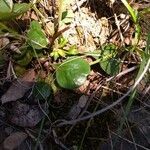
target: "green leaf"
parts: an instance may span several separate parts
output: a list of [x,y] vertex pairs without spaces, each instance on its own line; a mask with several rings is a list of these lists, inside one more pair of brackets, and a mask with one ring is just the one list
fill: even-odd
[[15,73],[17,76],[21,76],[25,74],[26,70],[26,68],[19,65],[15,65],[14,68]]
[[31,61],[33,57],[33,56],[31,51],[27,51],[24,56],[20,59],[15,62],[21,66],[27,66]]
[[67,51],[67,54],[70,55],[75,55],[79,53],[77,49],[76,45],[71,46]]
[[45,100],[49,97],[51,93],[51,89],[50,85],[44,82],[40,81],[41,82],[37,82],[34,87],[33,89],[33,93],[32,93],[34,97],[40,100]]
[[41,49],[46,48],[46,47],[48,43],[46,37],[46,36],[42,30],[41,26],[38,21],[32,21],[30,27],[30,28],[27,35],[28,39],[28,43],[35,49]]
[[[19,34],[14,30],[11,28],[10,29],[7,25],[6,26],[4,22],[0,22],[0,34],[4,35],[5,33],[9,32],[13,37],[17,39],[20,38],[20,34]],[[6,22],[6,24],[7,24],[7,23]]]
[[74,14],[72,10],[66,10],[68,11],[64,11],[62,14],[62,22],[66,24],[67,24],[71,23],[74,17]]
[[102,69],[109,75],[116,75],[119,71],[119,67],[120,63],[119,61],[115,59],[115,57],[117,54],[116,47],[115,45],[110,43],[110,44],[105,45],[103,46],[100,58],[101,58],[100,63],[99,63]]
[[6,4],[8,3],[4,0],[0,0],[0,13],[12,12],[11,11],[11,7],[10,9],[9,4]]
[[14,5],[13,14],[14,12],[15,16],[18,16],[26,12],[30,9],[31,5],[29,2],[29,4],[25,3],[20,3],[22,4],[16,4]]
[[13,56],[13,57],[16,61],[21,59],[24,58],[27,52],[32,50],[32,48],[30,47],[22,47],[18,50],[22,53],[15,53]]
[[62,48],[67,44],[68,40],[66,38],[62,37],[61,36],[58,40],[59,48]]
[[57,51],[60,56],[65,57],[66,55],[65,51],[62,49],[58,49]]
[[59,55],[57,51],[55,50],[49,55],[53,57],[55,61],[59,58]]
[[73,89],[78,87],[82,85],[86,80],[87,75],[90,73],[90,65],[86,61],[81,58],[77,57],[73,57],[75,58],[71,58],[62,63],[57,69],[56,72],[56,78],[59,85],[64,88],[69,89]]
[[13,19],[28,11],[31,6],[31,4],[24,3],[18,4],[17,3],[13,5],[13,6],[12,10],[4,1],[5,0],[0,0],[0,21],[4,21],[6,20]]
[[138,14],[137,10],[134,10],[127,1],[128,0],[121,0],[123,4],[124,4],[131,16],[134,23],[137,23],[138,18],[137,14]]
[[27,66],[31,61],[34,56],[33,50],[32,47],[29,47],[26,46],[22,47],[19,49],[21,53],[19,54],[14,54],[13,57],[14,61],[15,59],[16,64],[17,64],[23,67]]
[[113,44],[108,44],[104,46],[103,46],[101,54],[101,57],[103,61],[107,60],[116,56],[117,52],[116,51],[116,46]]
[[13,8],[13,0],[1,0],[4,1],[7,6],[12,10]]
[[118,60],[117,62],[117,60],[112,58],[113,59],[110,59],[100,62],[100,65],[103,70],[109,75],[113,75],[112,76],[117,74],[119,72],[119,68],[120,64]]
[[146,65],[147,65],[150,60],[150,33],[148,33],[146,47],[144,52],[143,52],[141,56],[142,56],[142,60],[140,64],[140,68],[136,77],[135,81],[137,81],[140,77],[144,70]]

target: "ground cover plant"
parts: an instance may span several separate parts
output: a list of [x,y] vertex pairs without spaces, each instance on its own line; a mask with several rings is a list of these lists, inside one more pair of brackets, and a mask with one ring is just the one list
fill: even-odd
[[150,2],[147,0],[140,1],[136,0],[71,0],[4,0],[0,0],[0,149],[8,150],[23,149],[47,150],[52,149],[78,150],[97,149],[107,150],[112,149],[116,150],[125,149],[150,149],[150,144],[149,136],[150,132],[149,102],[150,79]]

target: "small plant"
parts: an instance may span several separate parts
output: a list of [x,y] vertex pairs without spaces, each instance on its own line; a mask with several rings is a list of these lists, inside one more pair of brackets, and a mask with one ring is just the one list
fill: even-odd
[[41,26],[38,21],[32,21],[30,25],[30,29],[28,30],[27,37],[27,41],[28,43],[33,49],[40,50],[47,47],[48,43],[46,36],[42,30]]
[[[92,145],[93,149],[100,149],[101,139],[103,144],[105,139],[101,138],[107,129],[110,137],[105,146],[109,145],[111,139],[111,145],[115,150],[115,135],[111,130],[117,129],[120,113],[124,109],[120,124],[118,128],[119,133],[127,126],[128,132],[133,122],[127,122],[133,104],[138,100],[138,105],[145,106],[143,100],[147,95],[145,94],[149,87],[145,91],[144,87],[149,81],[150,53],[150,33],[148,34],[147,43],[141,37],[141,19],[145,14],[150,12],[149,8],[142,10],[134,10],[127,0],[121,0],[130,15],[131,19],[125,15],[119,15],[118,10],[113,10],[119,1],[110,2],[111,6],[108,6],[109,2],[94,1],[94,4],[105,4],[103,9],[107,8],[103,15],[107,18],[101,18],[102,14],[100,7],[93,7],[93,3],[89,3],[86,0],[70,2],[66,0],[60,0],[56,1],[52,0],[31,0],[27,3],[15,0],[0,0],[0,75],[2,74],[2,81],[0,78],[0,92],[2,107],[0,107],[0,118],[7,123],[7,115],[9,119],[10,123],[23,128],[27,128],[27,130],[21,132],[25,134],[25,140],[32,140],[31,147],[35,144],[34,150],[51,147],[51,149],[87,149],[87,147]],[[3,95],[3,71],[6,75],[13,83]],[[136,140],[134,142],[134,131],[131,127],[131,134],[133,131],[133,142],[130,142],[131,139],[129,135],[129,143],[138,147],[143,148]],[[141,81],[142,88],[137,98],[138,91],[141,86],[137,87]],[[7,39],[4,47],[1,39]],[[73,133],[79,133],[78,141]],[[52,143],[46,139],[49,138],[54,139]],[[8,142],[11,135],[6,138],[6,142]],[[54,142],[57,144],[56,148],[52,146]],[[116,33],[120,33],[120,40]],[[64,140],[70,138],[69,143]],[[79,124],[82,120],[86,120],[80,125]],[[19,140],[19,136],[16,140],[17,145]],[[105,14],[109,15],[109,20]],[[147,81],[143,83],[143,78]],[[27,138],[30,134],[32,138]],[[91,120],[86,122],[87,118]],[[121,141],[121,147],[124,143]],[[11,108],[6,109],[9,105]],[[117,111],[119,114],[116,118]],[[69,35],[70,39],[65,35]],[[114,12],[114,17],[111,16]],[[97,132],[92,132],[96,129]],[[130,35],[127,34],[129,30]],[[44,145],[45,143],[50,145]]]
[[[32,60],[34,58],[38,59],[41,55],[45,49],[56,62],[60,57],[67,59],[62,62],[54,66],[56,75],[56,79],[60,87],[71,89],[76,88],[80,86],[85,82],[86,78],[90,71],[90,65],[94,64],[99,63],[100,67],[109,75],[113,76],[119,73],[120,67],[120,61],[117,55],[118,54],[116,46],[113,44],[107,44],[103,46],[98,52],[96,57],[94,57],[95,52],[88,53],[84,53],[80,54],[77,49],[76,45],[69,45],[67,39],[61,35],[63,34],[59,31],[61,27],[63,29],[64,24],[70,24],[73,18],[73,14],[70,10],[66,10],[64,1],[60,0],[60,4],[58,12],[58,17],[55,24],[54,29],[55,32],[52,38],[53,42],[49,44],[49,42],[41,24],[37,21],[32,21],[27,32],[25,36],[25,43],[20,50],[21,54],[14,54],[14,58],[17,64],[25,68]],[[33,8],[41,17],[41,14],[34,4],[29,3],[15,4],[11,1],[0,0],[1,4],[0,7],[4,7],[0,10],[0,20],[7,20],[11,17],[13,19],[27,11],[27,10],[33,6]],[[135,24],[137,31],[135,35],[135,41],[134,47],[136,46],[139,40],[140,30],[138,19],[138,12],[132,9],[126,0],[121,0],[126,7],[131,15],[132,19]],[[85,59],[86,56],[92,56],[97,60],[89,64]],[[48,51],[51,44],[50,53]],[[4,24],[3,27],[8,28]],[[43,55],[42,55],[44,57],[48,57]],[[41,23],[44,24],[44,22]]]
[[116,57],[117,53],[117,49],[115,45],[113,44],[109,44],[105,45],[102,49],[101,55],[100,58],[101,56],[100,64],[101,68],[109,75],[117,75],[115,74],[119,73],[120,68],[119,65],[120,67],[120,62],[118,58]]
[[61,36],[58,38],[58,43],[54,45],[53,51],[51,52],[50,56],[54,57],[54,60],[57,60],[61,55],[61,57],[65,57],[70,55],[74,55],[78,54],[77,48],[76,45],[69,46],[69,47],[68,49],[67,44],[68,40]]

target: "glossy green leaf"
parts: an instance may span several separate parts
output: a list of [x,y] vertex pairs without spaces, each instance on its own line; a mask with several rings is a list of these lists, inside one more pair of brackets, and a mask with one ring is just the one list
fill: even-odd
[[41,82],[37,82],[34,87],[33,89],[33,93],[32,93],[34,97],[40,100],[43,100],[41,99],[45,100],[49,97],[51,93],[51,89],[50,85],[44,82],[40,81]]
[[32,21],[30,27],[30,28],[27,35],[28,39],[28,43],[35,49],[41,49],[46,48],[47,44],[48,44],[46,36],[42,30],[41,26],[38,21]]
[[31,6],[31,4],[24,3],[18,4],[19,3],[14,4],[12,9],[3,1],[5,0],[0,0],[0,21],[4,21],[6,20],[13,19],[28,11]]
[[119,68],[120,64],[118,60],[117,62],[117,60],[112,58],[113,59],[110,59],[100,62],[100,65],[103,70],[109,75],[113,75],[112,76],[117,74],[119,72]]
[[73,57],[75,58],[71,58],[62,63],[57,69],[56,72],[56,78],[59,85],[64,88],[69,89],[73,89],[78,87],[82,85],[86,80],[87,75],[90,73],[90,66],[87,61],[84,60],[84,59],[77,57]]

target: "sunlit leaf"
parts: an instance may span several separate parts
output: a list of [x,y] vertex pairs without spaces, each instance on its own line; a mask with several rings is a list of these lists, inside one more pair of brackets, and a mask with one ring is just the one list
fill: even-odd
[[79,53],[77,49],[76,45],[71,46],[67,51],[67,54],[71,55],[75,55]]
[[68,11],[64,11],[62,14],[62,22],[66,24],[67,24],[71,23],[74,17],[74,14],[72,10],[66,10]]
[[0,13],[4,13],[11,12],[11,9],[5,0],[0,0]]
[[28,11],[31,6],[30,2],[29,4],[25,3],[20,3],[22,4],[15,4],[14,6],[13,13],[17,16],[18,16]]
[[58,52],[54,50],[50,55],[51,56],[55,59],[53,60],[57,60],[59,57],[59,56]]
[[66,55],[65,51],[61,49],[58,49],[58,54],[63,57],[67,56]]
[[71,58],[62,63],[57,69],[56,72],[56,78],[59,85],[64,88],[69,89],[73,89],[78,87],[82,85],[86,80],[86,78],[90,71],[90,66],[87,61],[86,61],[81,58],[77,57],[78,58]]
[[13,8],[13,0],[1,0],[4,1],[7,6],[12,10]]
[[66,38],[62,37],[61,36],[58,40],[59,47],[62,48],[67,44],[68,40]]
[[46,48],[46,47],[48,43],[46,37],[46,36],[42,30],[41,26],[38,21],[32,21],[30,27],[30,28],[27,35],[28,39],[28,43],[35,49],[41,49]]

